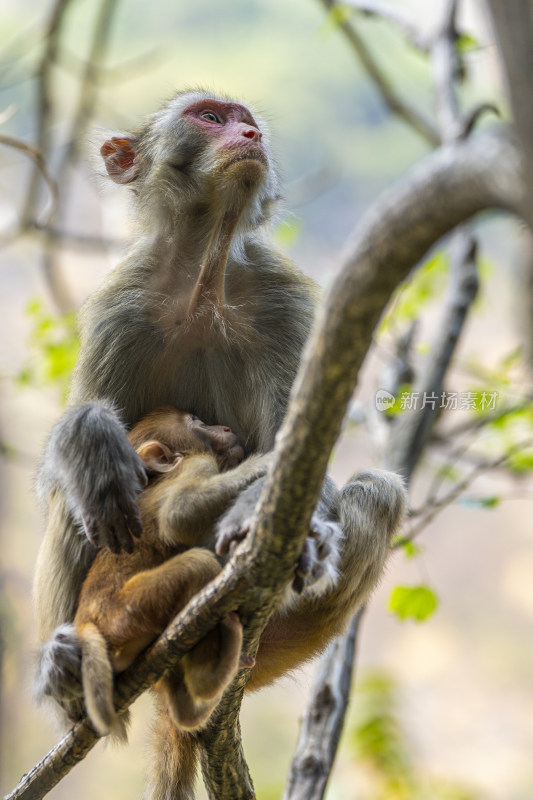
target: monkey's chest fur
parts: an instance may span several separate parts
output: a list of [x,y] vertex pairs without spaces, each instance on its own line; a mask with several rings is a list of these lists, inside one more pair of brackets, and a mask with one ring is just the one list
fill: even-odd
[[154,289],[152,284],[142,288],[132,283],[117,288],[116,282],[93,296],[83,315],[82,348],[71,399],[75,402],[104,398],[112,401],[121,412],[126,423],[132,425],[148,412],[162,405],[170,405],[195,414],[209,424],[229,425],[249,451],[266,451],[272,447],[275,433],[283,417],[303,346],[308,334],[314,310],[313,287],[298,273],[290,273],[284,264],[282,269],[251,269],[227,270],[224,303],[218,305],[206,298],[192,314],[187,312],[191,292],[170,290],[168,286]]

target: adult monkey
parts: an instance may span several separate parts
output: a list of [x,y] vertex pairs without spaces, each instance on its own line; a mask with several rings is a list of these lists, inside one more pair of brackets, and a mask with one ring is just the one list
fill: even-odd
[[[186,91],[178,94],[133,132],[110,138],[100,149],[108,174],[116,183],[132,185],[135,203],[135,237],[124,261],[87,303],[81,315],[81,353],[73,378],[69,410],[54,428],[46,449],[40,476],[41,496],[51,500],[54,535],[46,537],[41,551],[35,591],[41,639],[46,639],[57,625],[73,619],[81,583],[95,554],[94,545],[108,546],[112,551],[131,550],[141,528],[136,499],[145,481],[142,464],[128,442],[115,407],[127,428],[157,406],[170,405],[193,412],[210,424],[229,424],[249,453],[269,451],[283,416],[318,296],[316,286],[276,250],[265,229],[279,195],[276,172],[265,143],[266,133],[245,105],[209,94]],[[358,516],[356,508],[347,535],[357,536],[362,558],[354,590],[361,598],[376,579],[383,561],[383,547],[403,512],[403,490],[394,475],[368,486],[378,497],[370,512]],[[57,652],[76,645],[64,633],[43,650],[38,686],[40,693],[58,694],[63,681],[57,679]],[[337,515],[336,490],[326,482],[319,513]],[[233,509],[231,531],[248,515],[251,492],[243,495],[243,504]],[[88,537],[75,535],[81,522]]]

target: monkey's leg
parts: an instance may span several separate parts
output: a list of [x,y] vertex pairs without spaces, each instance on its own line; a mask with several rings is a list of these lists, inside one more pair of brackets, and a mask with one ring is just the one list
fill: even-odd
[[254,690],[271,682],[281,675],[319,654],[335,636],[341,633],[355,611],[365,600],[378,581],[390,550],[391,538],[403,518],[406,501],[406,493],[401,479],[395,474],[377,470],[370,470],[355,476],[339,493],[339,518],[344,534],[340,559],[338,580],[322,595],[303,595],[298,603],[290,607],[282,607],[275,611],[261,637],[254,668],[247,688]]
[[177,555],[155,568],[141,572],[129,579],[119,592],[113,613],[107,614],[105,624],[99,624],[102,632],[111,643],[110,657],[115,670],[121,671],[164,630],[171,620],[189,601],[196,594],[220,572],[221,568],[216,558],[210,551],[200,548],[192,548],[184,553]]
[[220,698],[205,700],[194,697],[186,687],[183,660],[173,668],[156,684],[155,688],[167,710],[175,726],[180,730],[192,731],[201,728],[208,720],[212,712],[217,705]]
[[203,700],[216,700],[233,679],[239,668],[242,645],[242,626],[236,613],[230,613],[182,659],[181,664],[183,668],[187,688],[193,698]]
[[197,759],[196,751],[197,747],[194,737],[190,734],[177,728],[170,716],[161,694],[158,700],[158,709],[155,725],[153,730],[152,751],[149,761],[149,769],[148,778],[143,800],[194,800],[194,787]]

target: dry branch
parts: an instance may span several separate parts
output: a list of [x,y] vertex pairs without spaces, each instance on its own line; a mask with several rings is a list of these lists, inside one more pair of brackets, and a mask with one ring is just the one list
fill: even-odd
[[336,753],[344,722],[346,707],[346,698],[349,696],[357,638],[364,607],[354,616],[346,633],[332,642],[320,663],[306,711],[302,720],[299,745],[293,759],[285,791],[282,800],[319,800],[323,797]]

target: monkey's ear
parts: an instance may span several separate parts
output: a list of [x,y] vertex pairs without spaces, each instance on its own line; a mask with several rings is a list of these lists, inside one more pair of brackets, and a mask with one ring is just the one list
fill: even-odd
[[154,440],[145,443],[138,448],[137,452],[144,462],[147,468],[155,472],[164,473],[173,470],[183,460],[184,456],[179,453],[172,453],[170,449],[162,443]]
[[126,184],[132,182],[138,177],[140,169],[139,158],[136,149],[136,138],[126,134],[121,137],[112,137],[103,144],[100,150],[107,172],[113,181],[120,184]]

